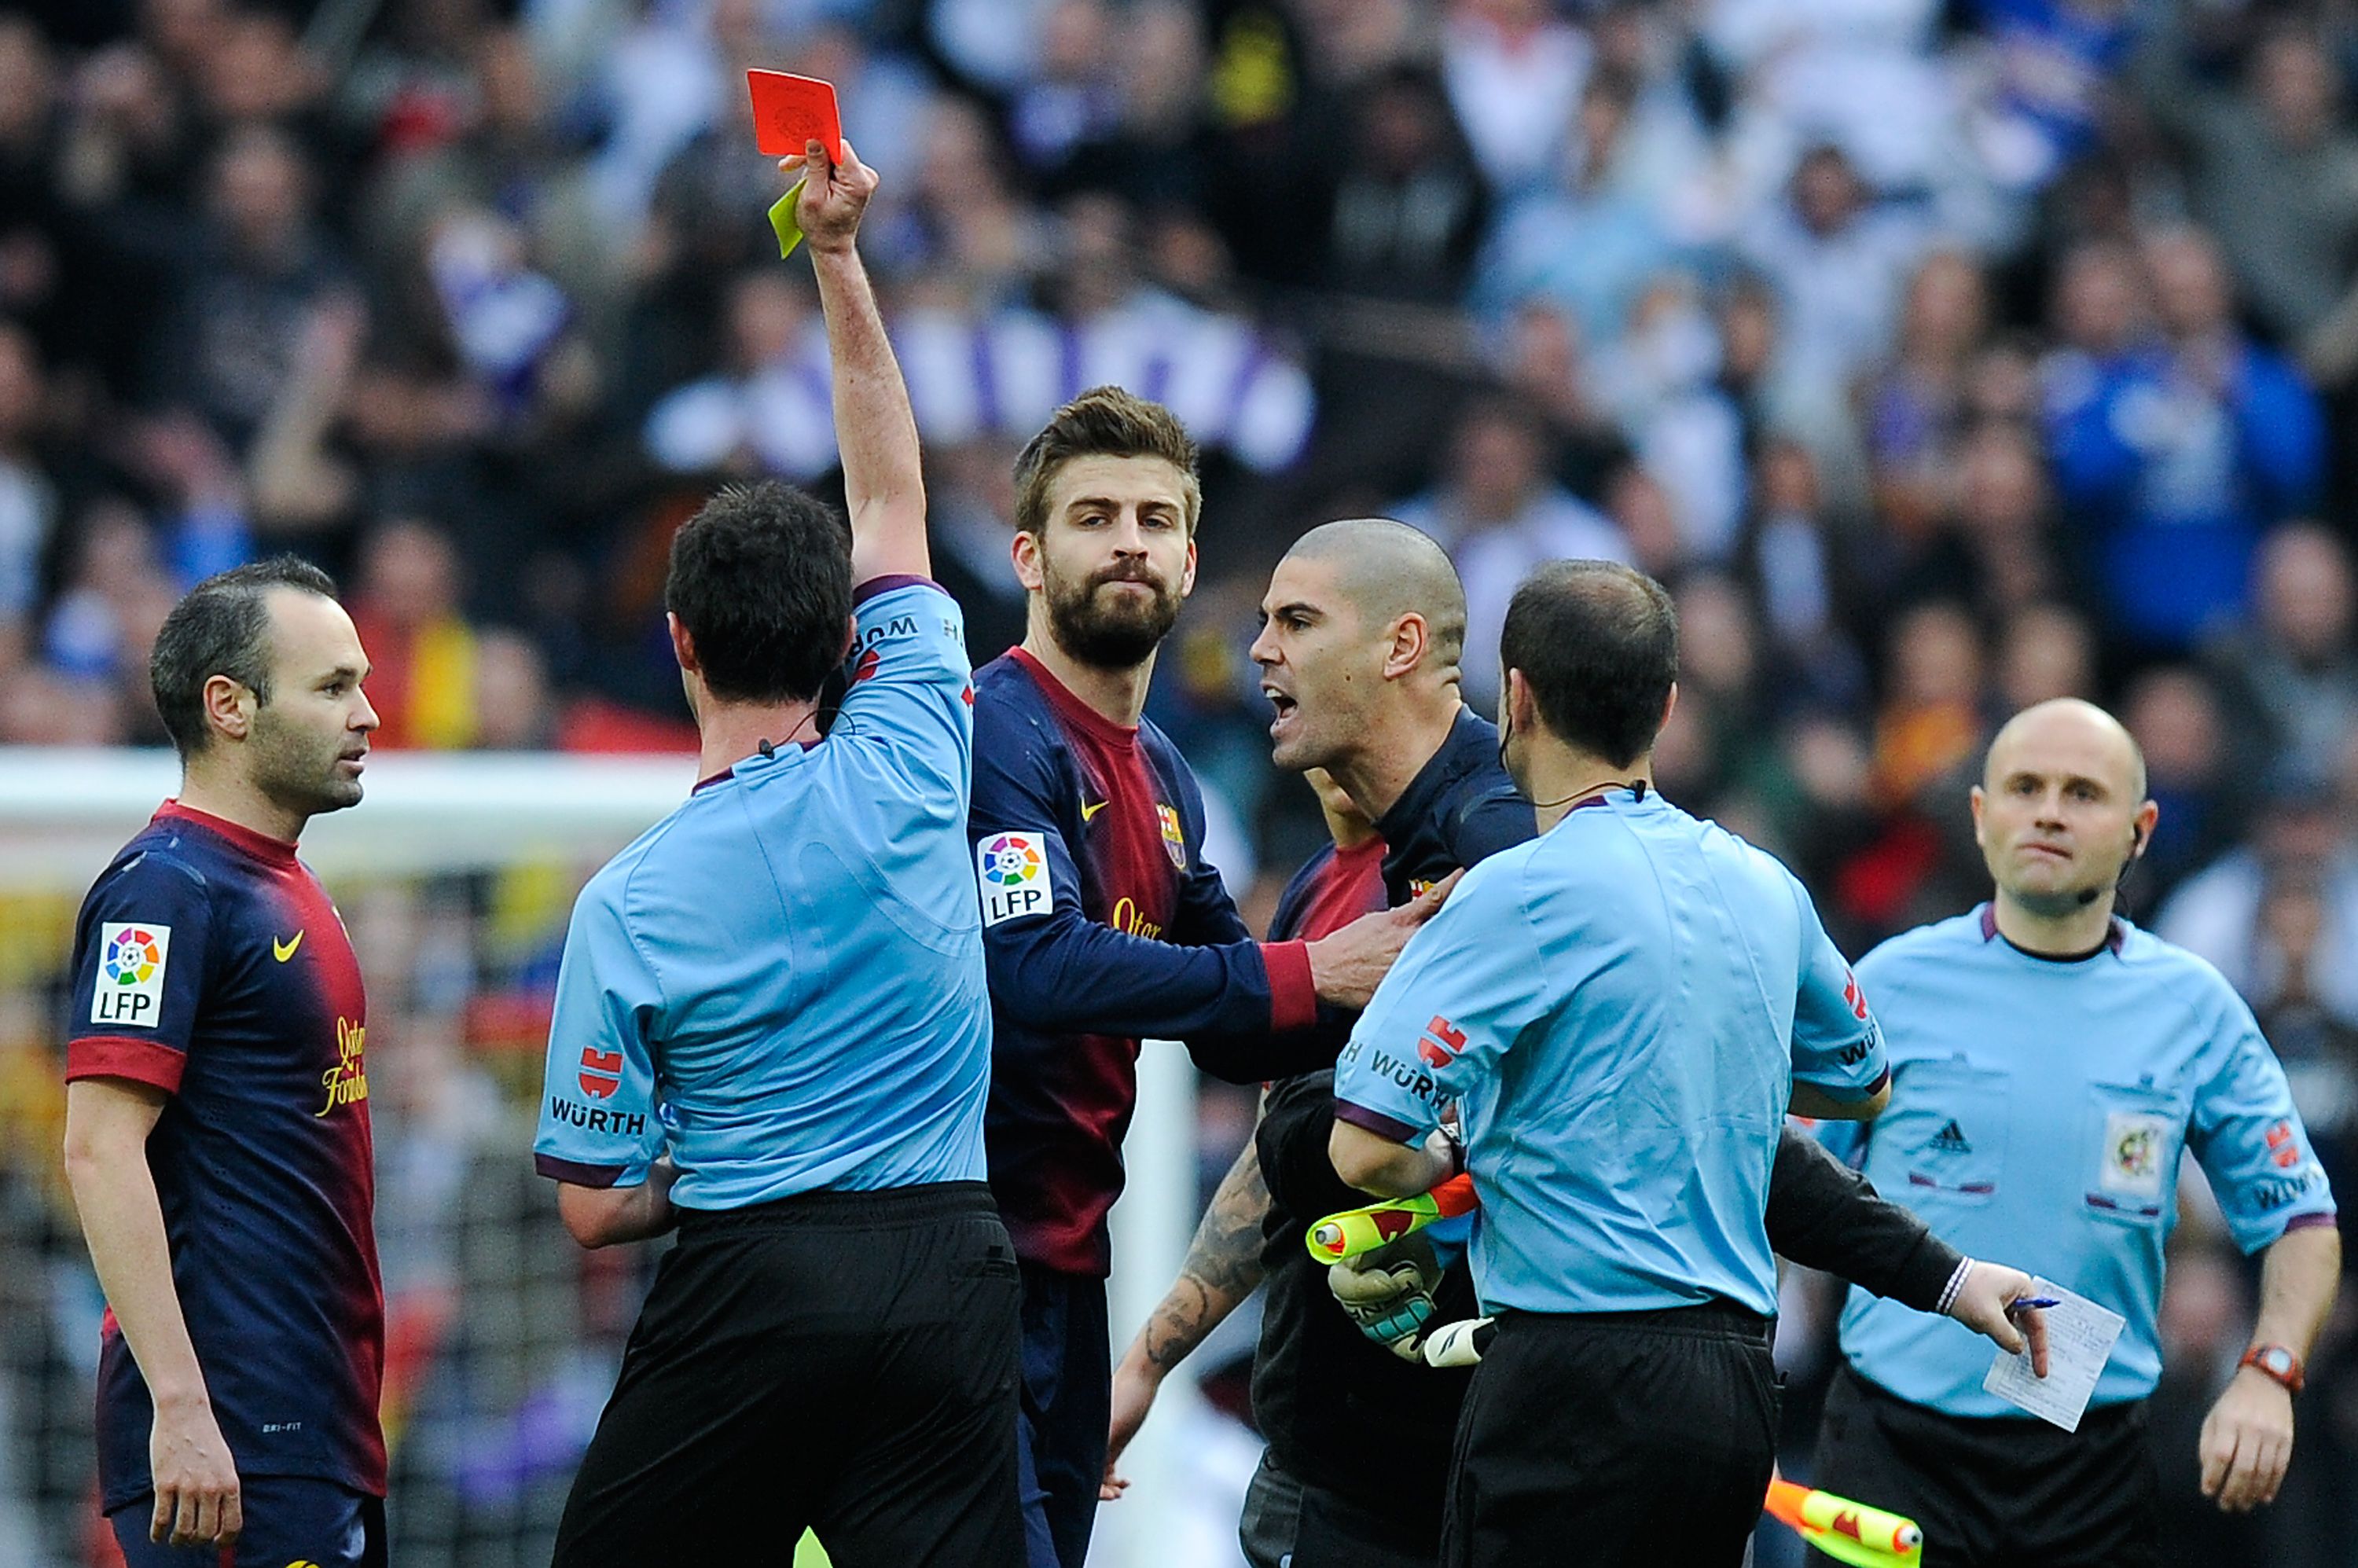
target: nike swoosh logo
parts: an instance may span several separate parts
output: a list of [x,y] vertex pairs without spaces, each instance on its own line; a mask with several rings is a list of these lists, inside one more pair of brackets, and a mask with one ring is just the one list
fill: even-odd
[[1110,801],[1087,802],[1085,798],[1080,806],[1082,819],[1086,824],[1092,820],[1094,816],[1105,809]]
[[271,945],[275,958],[281,963],[288,961],[302,944],[305,933],[299,928],[292,938],[282,943],[274,937]]

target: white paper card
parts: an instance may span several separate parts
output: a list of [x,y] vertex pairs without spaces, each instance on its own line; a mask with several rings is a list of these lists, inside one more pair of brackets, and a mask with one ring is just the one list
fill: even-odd
[[2028,1348],[2020,1355],[1998,1354],[1984,1381],[1985,1390],[2068,1432],[2075,1432],[2125,1323],[2123,1316],[2042,1278],[2033,1281],[2032,1295],[2057,1299],[2060,1304],[2044,1312],[2050,1351],[2050,1374],[2043,1379],[2035,1376]]

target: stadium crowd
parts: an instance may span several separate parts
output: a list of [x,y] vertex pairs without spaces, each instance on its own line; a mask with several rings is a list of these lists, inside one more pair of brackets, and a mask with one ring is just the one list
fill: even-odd
[[[2146,749],[2163,819],[2127,908],[2225,971],[2262,1017],[2331,1175],[2358,1176],[2358,440],[2357,17],[2334,5],[2108,0],[34,0],[0,17],[0,743],[160,744],[145,691],[147,643],[178,592],[220,567],[290,546],[341,576],[370,655],[382,746],[620,751],[694,746],[659,609],[669,535],[720,478],[765,474],[824,486],[836,463],[816,291],[767,252],[774,176],[745,134],[741,70],[774,66],[836,81],[849,138],[885,180],[862,241],[909,383],[928,462],[937,571],[962,600],[977,663],[1019,636],[1024,600],[1007,566],[1016,445],[1077,390],[1115,381],[1176,410],[1206,449],[1202,580],[1151,706],[1238,825],[1223,869],[1259,918],[1322,830],[1310,794],[1271,770],[1250,643],[1269,566],[1313,523],[1373,513],[1412,521],[1448,545],[1469,592],[1468,698],[1488,708],[1505,601],[1532,565],[1564,555],[1624,559],[1673,588],[1685,636],[1681,705],[1658,757],[1665,794],[1777,850],[1803,876],[1846,953],[1983,896],[1963,795],[1996,718],[2061,694],[2112,705]],[[2339,1564],[2358,1554],[2358,1507],[2331,1479],[2358,1454],[2358,1377],[2349,1305],[2318,1356],[2286,1500],[2259,1517],[2223,1518],[2195,1495],[2190,1433],[2241,1347],[2251,1281],[2195,1194],[2176,1247],[2156,1442],[2185,1561]],[[1803,1389],[1829,1368],[1832,1294],[1795,1277],[1779,1349]],[[547,980],[492,949],[438,952],[428,934],[411,984],[375,990],[388,1012],[434,1013],[435,964]],[[1807,1473],[1807,1399],[1789,1410],[1792,1465]],[[413,1094],[421,1120],[463,1121],[438,1090]]]

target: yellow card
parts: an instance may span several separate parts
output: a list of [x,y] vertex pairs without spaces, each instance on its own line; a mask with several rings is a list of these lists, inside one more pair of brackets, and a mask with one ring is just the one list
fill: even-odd
[[806,181],[799,180],[768,210],[769,221],[779,241],[781,260],[790,257],[804,238],[796,216],[796,203]]

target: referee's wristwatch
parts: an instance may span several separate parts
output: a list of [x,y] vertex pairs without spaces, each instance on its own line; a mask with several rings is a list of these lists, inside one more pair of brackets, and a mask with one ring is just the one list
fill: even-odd
[[2299,1357],[2284,1345],[2254,1345],[2244,1352],[2238,1364],[2239,1368],[2251,1368],[2280,1384],[2290,1393],[2299,1394],[2305,1385],[2305,1368]]

